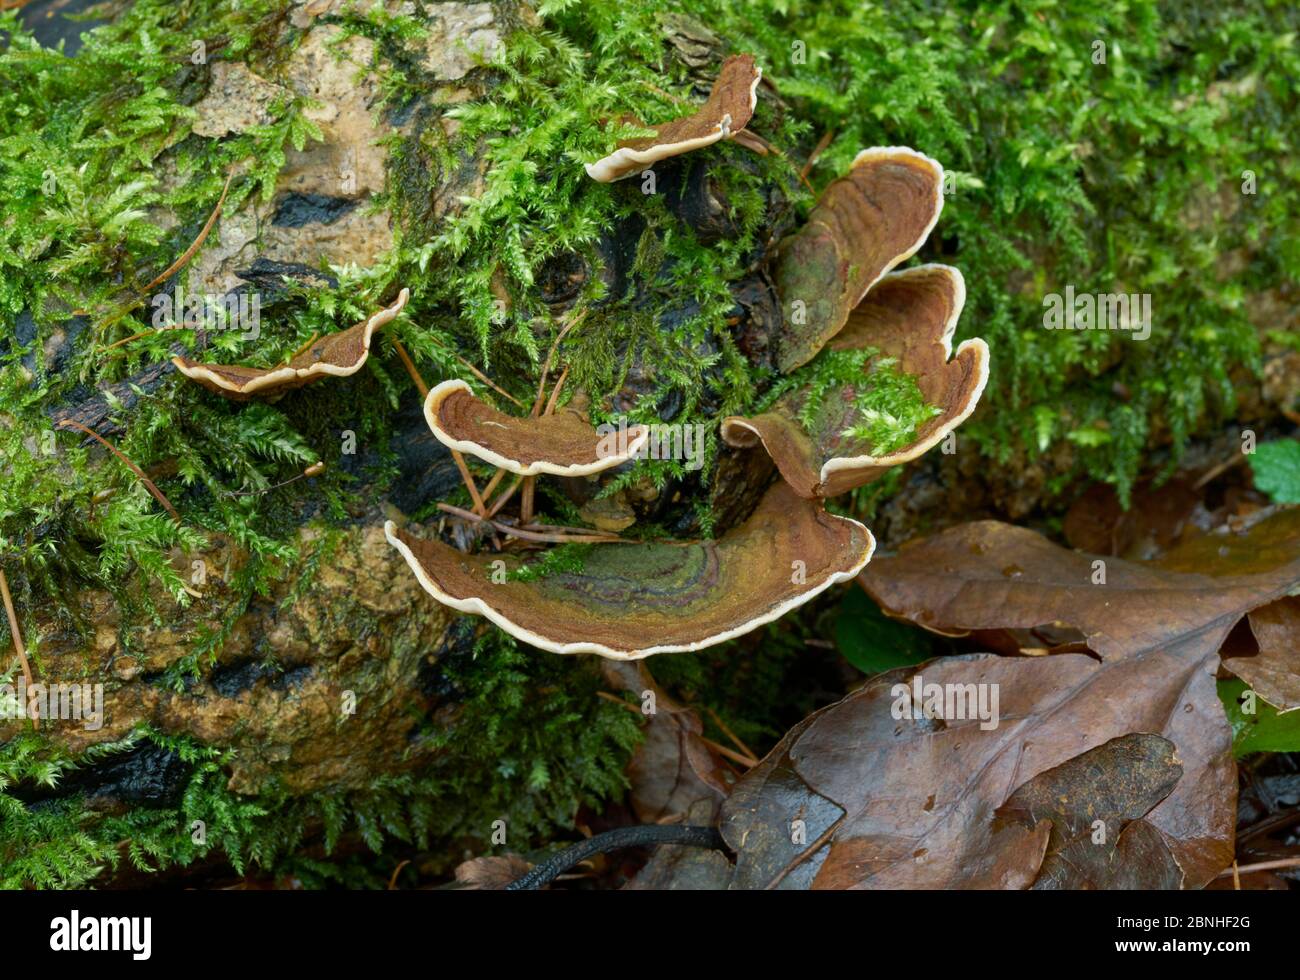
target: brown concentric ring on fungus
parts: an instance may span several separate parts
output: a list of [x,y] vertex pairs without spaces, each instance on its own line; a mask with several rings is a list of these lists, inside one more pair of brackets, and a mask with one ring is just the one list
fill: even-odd
[[934,227],[943,207],[943,169],[935,160],[907,147],[876,147],[859,152],[848,174],[830,184],[811,212],[806,224],[780,244],[775,272],[776,285],[785,321],[777,354],[778,367],[786,373],[809,361],[842,329],[852,311],[878,280],[917,251]]
[[951,339],[966,296],[961,271],[945,265],[924,265],[885,276],[850,315],[847,326],[829,343],[832,350],[879,349],[884,357],[896,358],[900,370],[915,377],[926,403],[939,408],[939,414],[921,424],[913,441],[895,451],[877,457],[861,451],[866,445],[843,433],[853,408],[843,396],[846,388],[834,389],[824,397],[832,406],[845,405],[844,412],[831,411],[817,433],[810,433],[799,420],[800,390],[783,397],[768,411],[751,418],[727,417],[720,431],[725,442],[735,447],[752,447],[761,441],[783,476],[802,497],[829,497],[872,482],[892,468],[917,458],[938,443],[973,412],[988,380],[988,348],[982,339],[964,341],[953,356]]
[[255,396],[274,396],[305,385],[327,376],[343,377],[356,373],[366,362],[374,332],[397,317],[409,299],[409,290],[403,288],[393,304],[352,327],[322,337],[281,367],[268,369],[199,363],[182,356],[173,357],[172,362],[182,374],[216,393],[235,401],[246,401]]
[[425,418],[435,437],[450,449],[469,454],[508,471],[525,476],[544,474],[563,476],[583,476],[601,472],[635,457],[649,438],[649,428],[641,424],[603,436],[582,414],[568,406],[548,415],[519,418],[500,413],[473,395],[466,381],[455,379],[443,382],[430,390],[424,404]]
[[462,612],[483,615],[515,637],[541,649],[563,654],[594,653],[614,660],[633,660],[659,653],[699,650],[738,636],[773,620],[865,567],[874,549],[874,538],[861,523],[826,513],[818,503],[797,497],[786,484],[776,482],[747,522],[716,541],[595,544],[585,557],[581,572],[556,572],[527,581],[500,575],[500,562],[517,563],[504,555],[469,556],[440,542],[418,539],[388,522],[384,529],[390,543],[403,555],[425,589],[440,602]]
[[[634,174],[661,160],[734,137],[749,123],[755,109],[757,88],[761,80],[761,71],[750,54],[731,56],[724,61],[707,100],[696,112],[653,127],[657,132],[656,136],[622,141],[614,152],[586,166],[587,175],[600,182],[612,182]],[[638,120],[630,119],[635,125],[642,125]]]

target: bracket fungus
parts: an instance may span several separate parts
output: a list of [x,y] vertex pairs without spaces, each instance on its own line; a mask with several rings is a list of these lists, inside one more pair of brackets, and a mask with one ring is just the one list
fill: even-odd
[[860,522],[827,513],[818,502],[801,498],[780,481],[772,486],[748,521],[714,541],[593,544],[580,569],[522,581],[509,575],[512,560],[501,556],[470,556],[438,541],[419,539],[387,521],[384,534],[409,564],[423,588],[442,603],[460,611],[485,616],[508,633],[538,648],[561,654],[594,653],[614,660],[635,660],[658,653],[696,651],[749,632],[809,600],[832,585],[853,578],[869,561],[876,542]]
[[591,475],[618,465],[635,456],[649,437],[648,426],[629,427],[624,444],[609,452],[604,451],[606,441],[581,413],[569,406],[550,414],[518,418],[499,412],[476,397],[464,380],[455,379],[443,382],[430,390],[424,404],[425,418],[435,437],[450,449],[471,455],[505,470],[524,476],[543,474],[571,477]]
[[[674,119],[662,125],[648,127],[656,130],[656,135],[621,142],[614,152],[586,166],[587,173],[594,180],[605,183],[623,179],[661,160],[734,137],[748,125],[756,106],[757,90],[763,74],[750,54],[731,56],[723,64],[706,102],[692,114]],[[629,122],[642,126],[638,119],[628,118]]]
[[878,456],[870,455],[868,440],[854,434],[852,426],[856,413],[853,384],[840,385],[822,397],[827,408],[818,412],[811,430],[801,418],[801,409],[809,394],[807,386],[783,396],[770,410],[753,417],[729,417],[722,422],[722,439],[734,447],[752,447],[761,441],[786,479],[802,497],[833,496],[873,482],[892,467],[911,461],[930,449],[972,413],[988,379],[988,348],[982,339],[964,341],[953,356],[952,338],[966,295],[961,271],[947,265],[925,265],[886,275],[849,316],[846,327],[827,345],[833,351],[874,349],[895,362],[902,371],[915,378],[926,403],[936,408],[936,414],[918,426],[915,437],[902,447]]
[[374,332],[397,317],[409,299],[409,290],[403,288],[394,303],[349,328],[320,338],[281,367],[267,369],[199,363],[183,356],[172,357],[172,362],[182,374],[218,394],[235,401],[246,401],[253,397],[274,397],[327,376],[348,376],[357,372],[366,362]]
[[[782,477],[769,487],[748,520],[711,541],[592,540],[578,529],[531,526],[531,504],[526,498],[518,525],[490,521],[511,491],[479,517],[443,504],[443,510],[491,523],[498,532],[535,540],[584,542],[582,558],[532,575],[516,554],[466,554],[439,540],[422,539],[387,521],[384,532],[430,595],[455,610],[484,616],[515,637],[542,649],[563,654],[594,653],[614,660],[633,660],[664,652],[696,651],[751,631],[857,574],[871,559],[875,539],[862,523],[826,512],[822,499],[872,482],[889,468],[920,456],[972,413],[988,379],[988,349],[982,340],[967,340],[953,352],[952,337],[966,296],[963,278],[956,268],[935,264],[890,272],[922,245],[942,208],[942,168],[910,148],[886,147],[860,152],[847,176],[833,182],[806,225],[783,242],[777,254],[777,287],[783,306],[804,295],[814,300],[811,322],[786,317],[777,349],[785,380],[770,392],[773,406],[751,418],[732,416],[722,422],[722,439],[737,448],[764,445]],[[426,393],[425,420],[443,445],[529,479],[536,475],[591,475],[634,457],[651,433],[638,425],[614,453],[582,414],[573,408],[541,414],[549,355],[531,418],[503,415],[473,395],[465,380],[447,380]],[[723,108],[741,87],[748,93],[744,114],[731,114],[731,124],[747,122],[759,73],[751,58],[729,59],[707,105],[696,116],[661,127],[660,136],[705,132],[712,141],[727,135]],[[891,384],[918,403],[897,417],[890,410],[887,450],[873,456],[875,428],[855,424],[887,367]],[[685,138],[621,150],[597,165],[596,179],[617,179],[618,168],[689,148]],[[812,360],[809,381],[792,371]],[[564,374],[549,399],[554,406]]]
[[908,147],[877,147],[860,151],[847,174],[831,183],[812,210],[805,225],[781,243],[774,275],[784,314],[784,328],[777,354],[778,367],[786,373],[810,361],[843,327],[854,309],[885,274],[917,252],[938,220],[943,204],[943,170],[938,162]]

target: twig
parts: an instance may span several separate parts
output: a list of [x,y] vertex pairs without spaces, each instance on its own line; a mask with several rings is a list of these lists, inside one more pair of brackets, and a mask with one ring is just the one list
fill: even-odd
[[[451,448],[450,452],[462,479],[469,492],[476,511],[480,515],[486,513],[486,506],[462,454],[457,450]],[[392,342],[404,366],[420,393],[422,400],[427,399],[429,389],[403,345],[396,337],[391,337]]]
[[197,237],[184,253],[161,273],[139,290],[140,296],[95,326],[95,333],[115,322],[146,299],[149,292],[185,267],[201,247],[210,233],[222,211],[234,173],[233,167],[227,177],[218,202]]
[[196,239],[184,253],[161,273],[142,288],[141,292],[146,294],[151,290],[167,280],[186,266],[206,240],[222,211],[234,173],[233,167],[227,177],[217,204]]
[[594,533],[592,529],[569,526],[532,523],[517,525],[525,530],[559,533],[588,534]]
[[1240,832],[1237,836],[1238,844],[1244,843],[1257,837],[1273,833],[1300,820],[1300,809],[1293,809],[1269,815],[1252,826]]
[[749,130],[739,130],[731,138],[734,142],[759,155],[764,156],[772,152],[776,152],[774,147],[764,138]]
[[288,479],[259,490],[246,491],[224,492],[226,497],[236,497],[261,495],[283,487],[305,478],[313,477],[324,471],[326,465],[322,460],[310,465],[297,475]]
[[138,332],[102,348],[101,354],[105,354],[114,349],[139,339],[159,333],[177,330],[184,329],[181,325],[172,324],[164,327],[153,328]]
[[[494,382],[475,366],[458,353],[430,337],[432,342],[441,348],[448,351],[459,363],[473,374],[477,379],[521,409],[525,406],[521,402]],[[397,339],[392,339],[404,361],[409,364],[408,371],[414,370],[414,366]]]
[[644,87],[665,99],[678,105],[685,105],[690,104],[688,100],[668,92],[648,81],[642,79],[641,83]]
[[505,535],[527,540],[558,543],[631,543],[621,538],[601,533],[593,534],[566,534],[529,531],[519,527],[493,520],[444,502],[440,502],[436,505],[443,511],[476,523],[485,523]]
[[[0,589],[13,640],[15,650],[20,661],[24,679],[29,689],[35,684],[30,665],[27,658],[15,610],[8,585],[7,578],[2,568],[0,568]],[[30,705],[33,724],[35,730],[40,731],[38,702],[32,701]]]
[[409,858],[398,863],[391,876],[388,885],[388,890],[395,890],[397,879],[400,873],[405,867],[411,863]]
[[521,497],[520,514],[520,521],[524,524],[530,523],[534,515],[535,477],[531,476],[524,478]]
[[[535,476],[524,477],[521,501],[520,518],[522,524],[528,524],[534,516],[535,486]],[[550,368],[552,358],[563,336],[573,324],[582,319],[581,314],[564,328],[556,339],[549,353],[543,371],[542,383],[532,413],[533,418],[538,416],[538,408],[541,403],[547,373]],[[541,415],[545,416],[552,413],[569,372],[569,366],[566,365],[555,385]]]
[[477,379],[521,409],[525,407],[523,403],[499,386],[475,366],[463,357],[453,351],[451,352],[457,361],[474,375]]
[[307,351],[315,342],[319,336],[319,331],[314,331],[309,339],[289,356],[286,361],[291,361],[296,357]]
[[[703,744],[715,752],[730,760],[750,769],[758,764],[758,760],[750,754],[744,755],[703,736],[698,736]],[[596,691],[597,695],[635,713],[641,713],[641,709],[609,692],[603,691]]]
[[428,397],[429,389],[403,345],[396,337],[390,337],[395,349],[407,372],[419,391],[422,400]]
[[834,137],[834,130],[828,130],[823,135],[810,153],[799,173],[800,179],[807,183],[807,179],[818,157],[828,148]]
[[167,510],[176,523],[181,523],[181,518],[178,512],[166,497],[140,467],[107,440],[82,423],[69,419],[63,419],[58,423],[59,427],[72,426],[92,437],[110,451],[134,472],[154,498]]
[[1216,877],[1220,878],[1253,872],[1300,867],[1300,857],[1281,859],[1250,864],[1237,867],[1235,860],[1233,867],[1221,871]]
[[553,414],[561,392],[569,373],[569,367],[567,364],[559,378],[558,378],[542,414],[545,416]]
[[757,755],[737,736],[730,729],[721,719],[715,711],[710,707],[706,706],[706,710],[712,720],[725,735],[748,757],[754,760],[750,767],[757,764]]
[[1246,458],[1246,454],[1236,454],[1230,459],[1213,467],[1199,478],[1193,486],[1194,490],[1199,490],[1228,470],[1244,462]]
[[494,517],[522,485],[524,478],[519,476],[506,491],[500,495],[495,503],[490,506],[486,516],[490,518]]
[[485,501],[490,497],[502,480],[507,471],[499,468],[482,491],[482,495]]
[[597,855],[629,847],[664,844],[704,847],[719,850],[725,850],[725,843],[719,831],[715,827],[687,825],[645,825],[622,828],[599,834],[571,846],[535,866],[521,877],[505,886],[505,890],[537,890],[555,880],[559,875],[583,861]]
[[581,323],[585,318],[588,310],[584,309],[568,319],[555,339],[544,363],[536,397],[531,412],[531,417],[537,417],[542,407],[547,379],[560,343],[571,329]]
[[764,886],[765,890],[775,890],[791,871],[811,855],[816,853],[828,842],[844,821],[844,817],[842,816],[836,820],[811,844],[793,858]]
[[704,744],[715,752],[732,761],[742,765],[747,769],[751,769],[758,764],[758,760],[749,756],[744,755],[703,736],[698,736]]
[[463,455],[458,450],[452,449],[451,454],[463,481],[469,491],[477,515],[486,514],[486,505],[478,490],[472,475],[469,470]]

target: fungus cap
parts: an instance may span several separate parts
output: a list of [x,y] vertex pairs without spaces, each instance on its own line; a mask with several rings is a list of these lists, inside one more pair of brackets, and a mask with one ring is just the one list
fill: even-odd
[[[863,443],[844,434],[843,419],[834,415],[818,432],[809,432],[799,419],[800,391],[785,396],[768,411],[754,417],[729,417],[723,421],[721,433],[725,442],[735,447],[752,447],[761,441],[783,476],[802,497],[833,496],[874,481],[891,468],[913,460],[932,448],[973,412],[988,380],[988,348],[982,339],[965,340],[953,354],[952,338],[965,298],[964,279],[958,269],[944,265],[925,265],[886,275],[849,316],[847,326],[828,344],[832,350],[880,349],[882,355],[896,359],[902,371],[915,376],[926,402],[939,408],[939,413],[919,426],[915,439],[897,450],[877,457],[861,451]],[[831,391],[825,399],[832,404],[852,404],[842,397],[845,386]]]
[[[908,147],[877,147],[860,151],[847,174],[831,183],[812,210],[805,225],[780,244],[774,276],[785,322],[776,357],[779,368],[786,373],[808,362],[844,327],[849,315],[876,282],[920,248],[938,220],[943,204],[943,169],[938,162]],[[802,303],[801,315],[796,315],[794,303]]]
[[498,561],[511,561],[499,555],[470,556],[438,541],[418,539],[387,521],[385,535],[406,560],[422,586],[440,602],[462,612],[482,615],[515,637],[541,649],[562,654],[593,653],[615,660],[636,660],[658,653],[700,650],[748,632],[801,605],[834,584],[852,578],[868,563],[875,546],[871,533],[857,521],[828,514],[818,503],[798,497],[785,483],[775,482],[749,520],[716,541],[595,544],[587,554],[580,572],[557,572],[531,580],[500,579]]
[[587,175],[600,182],[610,182],[625,178],[661,160],[730,138],[748,125],[756,106],[757,90],[762,73],[751,54],[731,56],[724,61],[706,102],[693,113],[650,128],[656,129],[656,135],[621,142],[614,152],[586,166]]
[[628,427],[622,437],[604,436],[577,411],[569,406],[547,415],[520,418],[501,413],[475,396],[467,382],[453,378],[431,389],[424,403],[425,418],[435,437],[448,448],[472,455],[500,468],[525,476],[544,474],[573,477],[595,474],[634,458],[649,438],[649,428],[643,425]]
[[173,357],[172,362],[182,374],[216,393],[237,401],[248,401],[251,397],[277,395],[327,376],[348,376],[357,372],[367,360],[373,333],[397,317],[409,299],[409,289],[403,288],[393,304],[352,327],[322,337],[283,366],[270,369],[251,368],[237,365],[220,365],[196,362],[184,356]]

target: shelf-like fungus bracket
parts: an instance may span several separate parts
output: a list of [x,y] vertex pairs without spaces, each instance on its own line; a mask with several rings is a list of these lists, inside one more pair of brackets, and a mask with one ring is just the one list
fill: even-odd
[[907,147],[876,147],[859,152],[848,174],[831,183],[811,212],[806,224],[780,244],[774,276],[785,322],[777,353],[777,364],[785,373],[811,360],[841,328],[875,282],[918,250],[936,224],[943,205],[943,169],[936,161]]
[[819,421],[818,431],[809,432],[800,421],[800,408],[807,391],[795,391],[783,397],[768,411],[753,417],[729,417],[723,421],[721,435],[730,446],[751,447],[761,442],[774,460],[783,478],[803,497],[829,497],[875,481],[889,469],[915,459],[940,442],[974,411],[988,378],[988,348],[982,339],[966,340],[953,355],[952,336],[965,299],[965,283],[958,269],[943,265],[924,265],[885,276],[849,316],[846,327],[829,342],[832,350],[878,349],[882,356],[896,359],[899,369],[915,377],[925,401],[940,411],[920,425],[914,439],[901,449],[879,456],[870,455],[868,445],[844,433],[852,421],[852,394],[847,385],[829,392],[823,400],[834,408]]
[[596,474],[635,457],[649,438],[649,428],[639,424],[603,437],[581,413],[570,407],[561,408],[551,414],[519,418],[499,412],[475,396],[466,381],[455,379],[443,382],[430,390],[424,404],[425,418],[435,437],[450,449],[473,456],[500,468],[524,476],[544,474],[569,477]]
[[218,394],[235,401],[246,401],[254,397],[276,397],[289,390],[301,387],[326,376],[343,377],[356,373],[367,361],[374,332],[397,317],[409,299],[409,290],[403,288],[393,304],[352,327],[322,337],[281,367],[264,369],[241,366],[199,363],[183,356],[173,357],[172,362],[182,374]]
[[[656,135],[621,142],[614,152],[586,166],[587,174],[596,181],[608,183],[633,175],[661,160],[734,137],[748,125],[756,106],[757,88],[761,80],[761,72],[752,55],[734,55],[724,62],[707,100],[697,111],[659,126],[645,127],[656,129]],[[638,120],[632,119],[633,124],[642,125]]]
[[508,574],[518,560],[501,555],[468,556],[440,542],[416,538],[390,521],[384,527],[389,542],[403,555],[425,590],[440,602],[462,612],[483,615],[515,637],[544,650],[564,654],[593,653],[615,660],[635,660],[658,653],[696,651],[736,637],[774,620],[837,583],[850,579],[869,562],[875,539],[861,523],[826,513],[819,503],[798,497],[784,482],[775,483],[748,521],[716,541],[595,544],[586,555],[580,572],[557,572],[524,581]]

